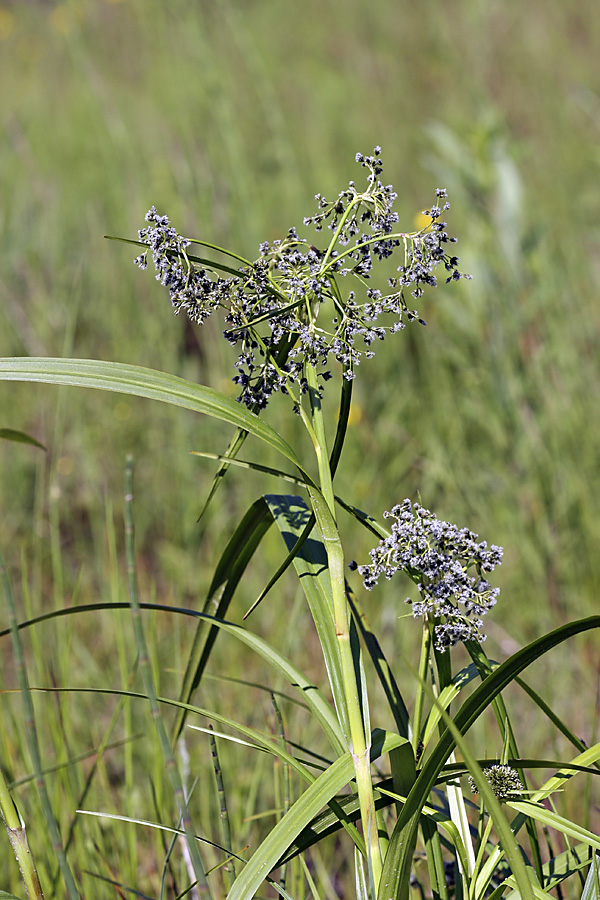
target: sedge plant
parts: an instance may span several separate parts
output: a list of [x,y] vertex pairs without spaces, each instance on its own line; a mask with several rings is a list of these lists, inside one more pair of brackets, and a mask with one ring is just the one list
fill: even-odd
[[[396,487],[386,513],[364,512],[336,493],[335,481],[346,436],[354,382],[382,340],[397,340],[400,355],[405,327],[420,327],[424,292],[464,279],[444,215],[450,206],[445,189],[438,188],[418,230],[400,231],[393,187],[384,183],[380,147],[371,155],[356,154],[361,176],[331,200],[317,194],[316,211],[303,221],[309,237],[292,227],[282,239],[263,243],[254,261],[204,240],[180,236],[167,215],[150,208],[138,237],[136,263],[142,270],[152,265],[174,308],[200,327],[212,315],[221,315],[224,339],[234,349],[237,401],[220,392],[155,370],[94,360],[16,358],[0,360],[0,378],[92,387],[155,399],[220,419],[236,428],[225,453],[195,451],[219,464],[206,504],[219,502],[219,487],[232,466],[270,474],[293,490],[259,496],[234,530],[219,559],[202,609],[170,609],[197,623],[177,698],[158,695],[144,635],[144,610],[159,607],[138,596],[133,540],[132,469],[127,469],[127,557],[135,642],[143,680],[143,693],[124,693],[150,705],[179,819],[168,828],[185,849],[190,885],[200,896],[250,900],[267,881],[282,897],[320,896],[314,870],[306,863],[315,845],[340,831],[353,853],[357,896],[405,900],[415,891],[441,899],[481,900],[516,892],[523,898],[543,897],[591,862],[599,837],[554,811],[551,798],[575,776],[599,774],[600,743],[587,748],[520,677],[527,667],[567,639],[600,625],[600,616],[576,621],[539,638],[499,664],[484,653],[484,619],[499,600],[492,573],[502,560],[502,550],[464,526],[441,520],[415,498],[403,498]],[[274,738],[202,706],[202,682],[217,638],[224,633],[265,660],[299,695],[329,744],[329,756],[316,759],[286,731],[274,696],[279,732]],[[228,618],[241,594],[245,570],[272,524],[280,531],[286,548],[284,559],[248,612],[277,592],[285,570],[295,569],[313,620],[329,684],[316,685],[266,637]],[[260,843],[244,853],[229,824],[226,795],[227,772],[222,772],[215,738],[232,739],[277,758],[285,774],[281,817]],[[209,717],[221,731],[210,733],[222,823],[222,867],[209,872],[175,749],[184,729],[198,728],[198,716]],[[394,579],[411,612],[420,649],[411,701],[402,696],[398,678],[362,608],[361,592],[375,590],[382,579]],[[531,759],[522,754],[501,692],[512,683],[520,684],[575,748],[573,758],[564,761]],[[296,448],[268,420],[273,394],[283,394],[308,439]],[[342,514],[370,532],[374,546],[367,560],[346,559],[338,521]],[[497,722],[497,759],[482,759],[466,739],[470,728],[490,708]],[[371,717],[373,678],[379,682],[395,727],[383,730]],[[258,441],[281,459],[281,465],[257,464],[241,457],[246,439]],[[340,398],[334,433],[324,415],[324,395],[334,389]],[[288,863],[299,856],[303,861],[294,896],[286,876]],[[538,825],[560,836],[551,856],[541,845]],[[455,671],[455,646],[463,645],[472,661]],[[161,708],[175,707],[175,723],[169,736]],[[528,782],[542,768],[554,773],[535,788]],[[10,830],[11,805],[4,791],[5,818]],[[418,863],[424,853],[427,875]]]

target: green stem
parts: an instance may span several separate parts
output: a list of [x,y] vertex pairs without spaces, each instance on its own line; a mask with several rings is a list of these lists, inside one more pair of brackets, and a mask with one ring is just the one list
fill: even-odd
[[244,265],[248,267],[252,265],[251,261],[227,249],[206,241],[197,239],[187,238],[191,243],[197,244],[217,251],[244,264]]
[[320,396],[315,368],[307,365],[306,370],[311,408],[312,437],[318,465],[320,488],[335,524],[335,501],[327,447],[327,442]]
[[[472,879],[470,883],[468,892],[470,900],[475,900],[476,894],[476,886],[477,882],[483,862],[488,840],[490,835],[493,822],[492,817],[489,816],[477,847],[477,856],[472,874]],[[483,821],[485,813],[483,803],[480,804],[480,822]]]
[[[377,235],[364,241],[359,242],[336,256],[334,260],[328,260],[338,235],[347,217],[345,214],[342,220],[331,243],[327,253],[323,260],[319,275],[322,276],[335,264],[356,251],[365,247],[376,243],[382,239],[381,235]],[[385,235],[385,240],[402,239],[406,242],[406,238],[413,239],[420,236],[424,232],[420,232],[406,233],[402,232]],[[347,211],[351,210],[351,205]]]
[[0,814],[6,826],[8,834],[27,892],[29,900],[43,900],[43,894],[26,836],[25,826],[16,809],[1,769],[0,770]]
[[212,724],[209,724],[211,754],[217,789],[219,804],[222,836],[224,849],[230,854],[231,858],[225,865],[225,870],[227,874],[230,888],[233,887],[236,875],[235,871],[234,856],[232,855],[232,844],[230,824],[226,793],[224,785],[221,765],[215,736],[213,730]]
[[421,653],[418,674],[418,683],[413,720],[413,750],[415,754],[415,759],[418,759],[419,742],[421,738],[421,730],[423,717],[424,701],[424,691],[423,687],[426,682],[429,663],[431,644],[431,635],[427,619],[423,619],[423,632],[421,648]]
[[[362,195],[357,195],[349,204],[342,216],[334,233],[321,264],[319,275],[322,275],[326,271],[327,265],[340,234],[353,208],[362,202]],[[340,255],[346,255],[345,253]]]
[[[454,782],[450,781],[446,788],[450,816],[460,835],[465,849],[465,855],[468,868],[463,871],[463,863],[459,859],[459,867],[464,880],[468,886],[475,867],[475,856],[471,838],[466,806],[459,779]],[[434,649],[434,659],[437,683],[434,687],[435,696],[438,697],[439,691],[449,686],[452,680],[451,658],[449,653],[445,653]],[[449,763],[456,762],[454,752],[448,758]],[[434,628],[434,621],[430,621],[429,628]],[[440,721],[440,736],[443,731],[442,723]],[[450,715],[450,704],[445,711]]]
[[306,372],[311,400],[313,440],[318,464],[321,495],[309,489],[315,515],[327,554],[331,585],[336,634],[339,650],[345,703],[350,734],[350,750],[353,760],[363,828],[375,886],[378,887],[382,869],[382,861],[370,767],[370,736],[365,733],[361,697],[356,673],[360,667],[355,665],[350,638],[350,620],[345,588],[344,561],[343,551],[335,519],[333,486],[327,451],[325,430],[315,368],[307,365]]

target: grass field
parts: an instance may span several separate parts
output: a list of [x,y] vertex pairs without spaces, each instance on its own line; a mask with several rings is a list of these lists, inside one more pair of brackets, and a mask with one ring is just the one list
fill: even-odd
[[[597,65],[600,23],[595,2],[457,0],[454,4],[325,0],[286,5],[267,0],[9,2],[0,2],[0,186],[0,355],[87,357],[151,366],[234,394],[232,355],[213,320],[201,331],[173,317],[163,288],[132,265],[129,247],[102,239],[105,234],[135,238],[150,205],[168,213],[179,231],[255,256],[260,240],[273,240],[313,211],[315,192],[334,195],[356,176],[354,155],[380,144],[407,228],[441,185],[448,188],[461,265],[474,279],[425,296],[419,306],[428,328],[414,326],[381,348],[377,371],[366,362],[356,385],[350,433],[336,486],[340,494],[377,515],[409,496],[506,548],[498,579],[503,592],[489,627],[488,655],[498,658],[546,630],[596,611],[600,579],[599,373],[600,311],[600,72]],[[276,489],[270,477],[230,471],[217,504],[196,524],[215,468],[188,451],[225,449],[231,430],[187,412],[119,395],[38,385],[0,384],[0,426],[32,433],[48,450],[0,441],[0,541],[23,618],[66,605],[126,600],[122,504],[124,456],[133,452],[136,469],[136,524],[142,593],[148,601],[201,607],[211,576],[211,561],[229,538],[231,526],[259,494]],[[32,628],[30,682],[42,686],[119,688],[128,682],[136,653],[127,636],[127,614],[103,612]],[[50,786],[66,832],[75,806],[168,820],[160,757],[146,737],[107,753],[86,796],[90,762],[62,769]],[[531,681],[588,744],[597,738],[598,641],[593,634],[565,645],[549,665],[531,669]],[[73,865],[112,877],[114,859],[128,860],[118,878],[156,897],[162,841],[123,824],[79,820],[73,835]],[[93,750],[107,737],[118,698],[55,693],[37,699],[47,765]],[[268,692],[219,679],[221,675],[279,689],[266,668],[222,642],[201,704],[233,717],[242,708],[255,728],[275,729]],[[322,666],[306,612],[291,579],[259,607],[252,627],[317,674]],[[244,766],[244,756],[223,742],[223,769],[237,771],[233,813],[240,842],[250,842],[280,801],[277,778],[265,794],[258,780],[271,763]],[[155,614],[151,659],[163,693],[175,690],[190,634],[187,623]],[[391,657],[413,654],[412,625],[392,583],[364,601]],[[30,772],[15,695],[4,693],[0,759],[11,781]],[[248,575],[244,603],[231,614],[237,622],[281,560],[282,548],[273,534]],[[146,732],[149,716],[126,700],[110,741]],[[215,836],[217,810],[213,789],[198,809],[204,833]],[[293,442],[299,439],[279,397],[267,416]],[[345,883],[346,866],[332,845],[318,862]],[[0,888],[17,890],[17,865],[1,853]],[[210,764],[207,738],[190,741],[193,771]],[[349,555],[364,558],[370,542],[347,523]],[[4,687],[17,686],[8,644],[1,644]],[[30,836],[46,882],[55,876],[40,839]],[[531,754],[561,741],[531,727]],[[35,820],[38,801],[26,786],[18,789],[19,804]],[[526,724],[532,710],[517,692],[509,697]],[[114,896],[114,888],[90,881],[88,897]]]

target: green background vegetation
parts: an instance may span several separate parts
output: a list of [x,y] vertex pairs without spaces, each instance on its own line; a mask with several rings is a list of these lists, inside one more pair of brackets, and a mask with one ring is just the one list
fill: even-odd
[[[359,174],[353,155],[382,145],[386,178],[399,193],[400,222],[409,228],[440,185],[448,188],[461,268],[474,278],[425,295],[419,307],[429,326],[413,326],[382,345],[358,372],[351,429],[337,484],[339,494],[375,515],[407,496],[505,547],[500,603],[490,617],[488,653],[498,658],[552,626],[596,611],[600,576],[599,462],[600,76],[597,63],[600,29],[595,0],[410,2],[342,0],[192,2],[147,0],[5,3],[0,4],[0,254],[0,355],[98,357],[157,368],[231,392],[232,354],[213,321],[202,332],[173,317],[164,288],[132,265],[129,248],[103,240],[104,233],[135,237],[150,204],[169,214],[178,231],[255,255],[260,241],[275,239],[313,210],[316,191],[332,196]],[[136,456],[138,560],[145,599],[200,607],[211,573],[211,562],[245,509],[262,492],[279,490],[273,479],[232,471],[205,521],[195,522],[214,470],[187,451],[225,449],[227,428],[148,401],[65,388],[4,384],[0,388],[0,427],[26,430],[47,446],[48,453],[3,441],[0,447],[0,539],[22,606],[35,613],[74,603],[125,599],[121,501],[124,455]],[[120,686],[134,662],[127,615],[103,615],[32,631],[33,684]],[[530,677],[588,744],[594,739],[598,670],[596,637],[569,644]],[[98,745],[115,704],[103,698],[59,699],[40,698],[50,762],[67,740],[72,755]],[[249,623],[321,678],[316,642],[291,578],[266,600]],[[130,751],[111,756],[87,806],[153,817],[151,795]],[[393,661],[414,663],[419,628],[405,616],[403,587],[392,582],[364,601]],[[163,691],[176,690],[179,652],[190,644],[187,624],[156,617],[154,660]],[[204,704],[267,728],[269,696],[212,682]],[[109,859],[113,841],[128,841],[130,877],[155,877],[147,847],[140,871],[131,829],[90,825],[79,851],[82,860],[93,836]],[[256,785],[260,766],[244,772],[244,756],[223,748],[236,774],[238,820],[268,806]],[[282,557],[274,534],[251,570],[233,618],[243,614]],[[5,694],[2,762],[24,775],[17,699]],[[273,686],[264,667],[228,646],[211,670]],[[269,408],[268,419],[294,442],[300,431],[281,397]],[[66,808],[80,794],[82,774],[69,770],[54,785]],[[364,560],[370,541],[348,524],[349,555]],[[160,763],[146,743],[145,770],[160,794]],[[200,806],[206,834],[215,833],[213,799]],[[14,687],[7,644],[2,646],[4,686]],[[532,729],[530,754],[546,745],[547,733]],[[145,715],[130,709],[124,733],[134,732]],[[25,808],[36,809],[25,790],[19,796]]]

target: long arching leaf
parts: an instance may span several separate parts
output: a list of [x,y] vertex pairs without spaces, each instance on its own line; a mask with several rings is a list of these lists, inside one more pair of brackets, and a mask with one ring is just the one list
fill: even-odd
[[[277,741],[216,711],[170,699],[162,696],[157,696],[158,703],[177,708],[185,707],[189,713],[201,715],[220,723],[243,735],[248,740],[239,742],[260,751],[268,752],[289,766],[310,786],[314,785],[317,779],[309,770],[305,764],[291,754]],[[95,688],[72,688],[52,686],[48,688],[36,687],[32,691],[67,693],[98,694],[147,700],[147,694],[129,689]],[[331,814],[350,835],[361,853],[365,853],[364,842],[342,807],[332,796],[324,802],[329,805]],[[374,742],[373,759],[377,758],[389,749],[395,747],[400,740],[397,736],[386,732],[378,732]],[[325,770],[324,775],[343,759],[349,759],[352,773],[352,766],[350,754],[342,748],[342,755]],[[189,726],[193,729],[201,731],[206,729]],[[232,740],[236,739],[226,735],[221,735]]]
[[[317,685],[307,679],[305,675],[274,647],[259,636],[236,624],[215,618],[216,617],[189,609],[142,602],[139,608],[187,616],[198,619],[203,619],[235,637],[255,652],[284,677],[300,694],[303,700],[310,708],[312,714],[320,724],[337,755],[345,751],[346,745],[336,716],[332,708],[322,695]],[[115,602],[111,603],[88,604],[59,609],[18,624],[19,630],[53,618],[106,609],[129,609],[129,603]],[[0,638],[9,632],[8,628],[0,632]],[[180,708],[186,704],[179,703]]]
[[106,361],[73,359],[14,357],[0,359],[0,380],[57,384],[92,388],[123,393],[156,400],[192,410],[225,421],[254,435],[276,450],[302,470],[301,465],[293,449],[271,426],[237,402],[208,387],[195,384],[170,374],[147,368]]
[[[502,696],[498,694],[492,702],[492,709],[501,734],[510,755],[520,757],[519,749]],[[481,644],[474,641],[468,641],[465,646],[478,670],[482,680],[492,671],[495,665],[488,658]],[[541,882],[543,878],[541,853],[538,834],[535,824],[532,819],[526,819],[526,826],[530,844],[532,861],[537,877]],[[525,789],[528,790],[528,782],[526,774],[523,768],[518,768],[518,775]]]

